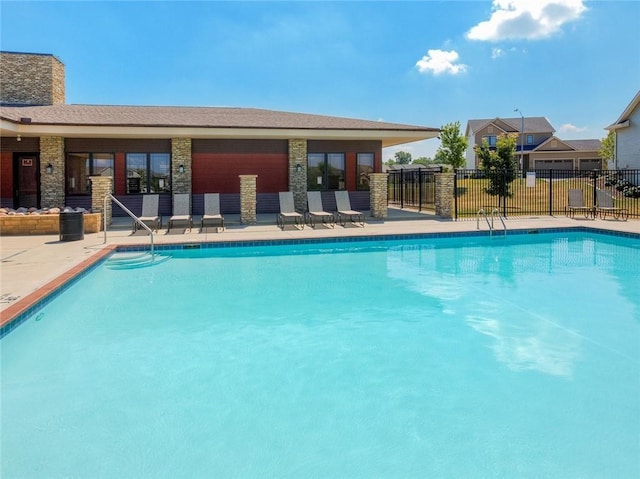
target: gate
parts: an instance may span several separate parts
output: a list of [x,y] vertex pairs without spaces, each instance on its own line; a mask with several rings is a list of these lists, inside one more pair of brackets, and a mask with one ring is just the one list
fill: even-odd
[[417,208],[420,212],[424,209],[429,210],[435,210],[435,174],[441,172],[441,168],[434,169],[432,168],[405,168],[401,169],[388,171],[388,203],[403,208]]

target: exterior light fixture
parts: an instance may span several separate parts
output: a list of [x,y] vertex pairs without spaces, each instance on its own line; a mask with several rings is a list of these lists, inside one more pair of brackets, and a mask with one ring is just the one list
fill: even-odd
[[48,163],[46,167],[46,170],[47,174],[52,174],[53,170],[53,165],[50,163]]
[[296,166],[296,172],[298,173],[302,172],[302,165],[299,163],[297,163]]
[[180,164],[178,167],[178,171],[180,174],[184,173],[185,169],[183,164]]
[[21,142],[21,136],[22,135],[18,134],[16,140],[17,142]]

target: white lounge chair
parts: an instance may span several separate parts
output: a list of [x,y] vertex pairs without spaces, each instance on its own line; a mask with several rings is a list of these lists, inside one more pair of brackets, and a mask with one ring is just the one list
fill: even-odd
[[279,195],[280,212],[277,217],[277,224],[283,231],[288,220],[291,221],[294,226],[299,229],[304,229],[303,215],[296,211],[294,205],[293,193],[289,191],[290,192],[280,192]]
[[605,191],[600,190],[596,190],[596,199],[597,205],[595,214],[599,212],[601,219],[605,219],[608,214],[611,214],[616,219],[627,220],[629,214],[627,208],[614,207],[613,197]]
[[335,191],[338,222],[344,227],[346,223],[344,219],[349,218],[350,222],[360,227],[364,227],[364,214],[358,211],[352,210],[348,191]]
[[584,202],[583,193],[582,189],[569,189],[568,194],[568,203],[565,208],[565,212],[567,216],[573,218],[576,212],[584,213],[585,218],[595,218],[595,208],[593,207],[585,206]]
[[317,191],[309,191],[307,194],[308,211],[307,212],[307,223],[313,228],[315,227],[316,219],[321,219],[322,223],[331,227],[332,229],[335,225],[335,218],[333,214],[324,210],[322,203],[321,192]]
[[[161,216],[159,216],[159,194],[150,194],[142,196],[142,212],[138,220],[150,228],[157,231],[162,225],[162,221]],[[133,232],[136,232],[140,228],[140,224],[134,220],[133,223]]]
[[169,218],[167,231],[170,231],[171,228],[175,226],[175,223],[185,223],[190,231],[192,228],[192,217],[190,211],[190,194],[186,193],[187,194],[173,194],[173,215]]
[[205,228],[205,223],[213,223],[217,232],[219,228],[224,230],[224,218],[220,211],[220,197],[219,193],[208,193],[204,195],[204,213],[201,219],[201,230]]

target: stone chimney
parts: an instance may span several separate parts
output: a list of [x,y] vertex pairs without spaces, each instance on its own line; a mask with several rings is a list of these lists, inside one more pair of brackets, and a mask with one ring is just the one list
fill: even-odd
[[11,52],[0,52],[0,103],[7,105],[31,106],[36,105],[49,105],[65,103],[65,66],[58,58],[50,54],[17,53]]

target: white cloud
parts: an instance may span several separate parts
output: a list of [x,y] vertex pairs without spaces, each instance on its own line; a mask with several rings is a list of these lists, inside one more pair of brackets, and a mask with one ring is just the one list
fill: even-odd
[[459,56],[455,50],[449,51],[437,50],[429,49],[426,56],[424,56],[415,64],[420,73],[431,73],[435,75],[445,74],[445,73],[454,75],[466,72],[467,67],[465,64],[457,63]]
[[569,123],[568,123],[561,125],[558,130],[559,132],[564,133],[576,133],[583,132],[588,129],[585,127],[578,127]]
[[504,55],[504,51],[502,49],[498,48],[493,48],[492,51],[491,58],[494,59],[498,58]]
[[514,40],[520,39],[535,40],[548,37],[559,31],[564,24],[578,19],[587,9],[583,0],[493,0],[493,12],[489,20],[478,23],[467,32],[466,37],[471,40],[488,41],[499,41],[507,39]]

